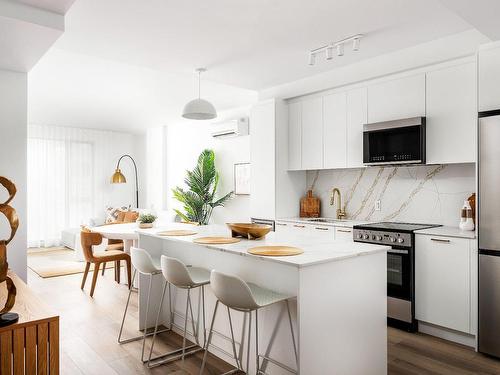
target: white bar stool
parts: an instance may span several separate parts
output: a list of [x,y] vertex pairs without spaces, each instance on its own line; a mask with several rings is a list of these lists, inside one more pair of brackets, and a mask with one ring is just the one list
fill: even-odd
[[[196,353],[204,348],[206,341],[205,306],[205,297],[204,286],[210,283],[210,271],[206,269],[197,267],[187,266],[180,260],[162,255],[161,258],[161,271],[166,281],[164,286],[156,320],[155,329],[149,355],[148,367],[155,367],[178,359]],[[151,358],[156,336],[167,284],[169,288],[169,297],[171,302],[170,289],[170,284],[182,289],[187,289],[183,338],[183,343],[182,348],[171,351],[155,358]],[[191,298],[191,289],[200,288],[202,303],[203,339],[203,345],[199,346],[199,319],[195,327]],[[188,316],[190,311],[193,333],[197,345],[186,346],[186,340]],[[170,310],[170,321],[172,326],[173,318],[172,307]],[[165,359],[152,363],[150,362],[163,357]]]
[[209,333],[208,340],[205,347],[205,351],[200,371],[200,375],[202,375],[204,370],[209,346],[212,338],[213,328],[219,303],[220,302],[226,306],[228,314],[232,340],[233,354],[238,368],[225,373],[227,374],[239,371],[244,371],[241,364],[241,359],[237,356],[231,317],[230,309],[232,309],[249,314],[249,328],[247,348],[247,374],[249,367],[249,356],[251,321],[251,312],[255,310],[255,335],[256,357],[256,374],[265,374],[260,367],[260,357],[292,373],[296,374],[299,372],[271,358],[259,354],[258,343],[259,339],[258,332],[258,310],[276,303],[283,302],[286,304],[290,326],[291,334],[296,362],[298,369],[298,357],[289,304],[289,299],[293,297],[281,294],[271,290],[265,289],[251,283],[247,283],[237,276],[226,274],[213,270],[210,277],[210,283],[212,291],[218,299],[215,306]]
[[[152,281],[153,276],[162,273],[158,262],[154,262],[149,253],[143,249],[133,247],[130,249],[131,261],[134,268],[134,272],[131,285],[133,285],[137,272],[149,277],[149,281],[147,299],[146,312],[144,320],[144,331],[143,335],[127,339],[122,339],[122,334],[125,320],[130,301],[130,299],[133,287],[130,287],[127,301],[119,333],[118,340],[119,344],[123,344],[143,339],[141,359],[143,363],[147,361],[144,358],[145,342],[147,336],[152,336],[154,332],[147,333],[147,319],[149,311],[150,300]],[[163,329],[161,332],[169,331],[171,329]]]

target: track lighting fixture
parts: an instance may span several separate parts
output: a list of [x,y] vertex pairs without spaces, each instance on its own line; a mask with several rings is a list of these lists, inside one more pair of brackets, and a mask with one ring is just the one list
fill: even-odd
[[337,49],[337,56],[339,56],[339,57],[344,55],[344,45],[343,43],[336,45]]
[[360,47],[360,38],[358,37],[353,39],[353,51],[358,51]]
[[309,64],[310,66],[314,66],[314,64],[315,66],[316,56],[312,51],[309,55]]
[[328,46],[326,49],[326,59],[328,60],[332,60],[333,58],[333,48],[335,47],[331,46]]
[[360,47],[360,39],[364,36],[361,34],[357,34],[330,44],[311,50],[309,54],[309,65],[314,66],[316,62],[316,55],[324,52],[325,54],[326,60],[332,60],[334,48],[336,49],[336,53],[339,57],[344,55],[344,47],[345,43],[351,42],[353,43],[352,47],[353,51],[358,51]]

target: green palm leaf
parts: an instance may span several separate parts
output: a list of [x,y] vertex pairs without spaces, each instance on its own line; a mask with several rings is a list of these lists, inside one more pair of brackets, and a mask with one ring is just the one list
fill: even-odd
[[183,220],[197,222],[202,225],[208,224],[214,208],[222,206],[234,195],[232,191],[217,199],[217,191],[219,184],[220,178],[215,166],[215,154],[212,150],[206,149],[199,155],[196,167],[191,171],[186,171],[186,176],[184,182],[187,186],[189,190],[185,190],[179,187],[172,189],[174,198],[183,204],[184,213],[176,209],[174,210]]

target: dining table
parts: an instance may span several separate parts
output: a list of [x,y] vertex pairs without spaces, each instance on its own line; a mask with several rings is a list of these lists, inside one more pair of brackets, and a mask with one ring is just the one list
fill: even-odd
[[104,238],[115,240],[122,240],[124,245],[124,250],[126,253],[130,253],[130,248],[133,246],[137,246],[139,237],[137,232],[138,228],[138,223],[134,222],[132,223],[128,223],[112,224],[100,226],[93,227],[90,229],[94,232],[100,233]]

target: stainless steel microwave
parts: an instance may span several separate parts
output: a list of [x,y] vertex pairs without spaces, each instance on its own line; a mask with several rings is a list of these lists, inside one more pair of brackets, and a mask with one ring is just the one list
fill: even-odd
[[364,125],[363,134],[363,161],[364,165],[416,164],[425,164],[426,160],[426,151],[425,142],[426,138],[425,127],[425,117],[416,117],[412,118],[367,124]]

